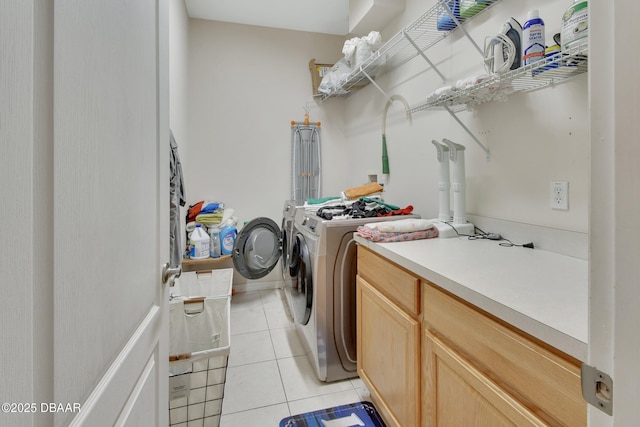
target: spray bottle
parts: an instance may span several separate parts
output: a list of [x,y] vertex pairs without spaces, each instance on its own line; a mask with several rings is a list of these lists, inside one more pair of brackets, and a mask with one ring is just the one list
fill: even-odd
[[523,27],[522,51],[523,55],[523,63],[525,66],[541,60],[545,60],[545,29],[543,20],[539,16],[538,9],[528,12],[528,18]]

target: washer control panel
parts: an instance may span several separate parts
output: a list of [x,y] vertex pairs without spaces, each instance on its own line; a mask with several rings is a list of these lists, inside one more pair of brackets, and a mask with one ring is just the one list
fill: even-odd
[[318,220],[315,219],[307,216],[305,216],[302,221],[301,225],[309,230],[314,233],[315,233],[317,226]]

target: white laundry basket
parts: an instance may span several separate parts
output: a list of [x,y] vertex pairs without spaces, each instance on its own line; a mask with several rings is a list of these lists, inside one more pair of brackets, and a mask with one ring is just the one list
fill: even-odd
[[208,275],[186,275],[172,291],[173,298],[170,304],[170,310],[169,417],[171,427],[219,427],[230,346],[230,309],[232,274],[232,269],[214,270]]
[[176,279],[175,285],[170,292],[172,296],[176,297],[180,296],[189,298],[206,297],[219,297],[230,296],[232,291],[233,268],[224,268],[204,271],[183,273],[180,277]]

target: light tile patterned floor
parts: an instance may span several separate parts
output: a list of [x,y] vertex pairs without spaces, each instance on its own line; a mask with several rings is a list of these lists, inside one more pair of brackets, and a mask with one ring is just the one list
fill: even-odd
[[296,333],[281,289],[275,289],[234,294],[231,304],[231,353],[229,358],[220,427],[244,427],[248,426],[277,427],[281,419],[293,415],[369,399],[369,393],[359,378],[330,383],[325,383],[318,380],[309,363]]

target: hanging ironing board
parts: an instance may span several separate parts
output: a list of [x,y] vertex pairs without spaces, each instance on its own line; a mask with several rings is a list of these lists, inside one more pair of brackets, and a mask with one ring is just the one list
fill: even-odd
[[305,122],[291,122],[291,195],[291,200],[306,200],[310,198],[321,198],[321,162],[320,139],[320,122],[311,125],[308,120],[308,115],[305,115]]

